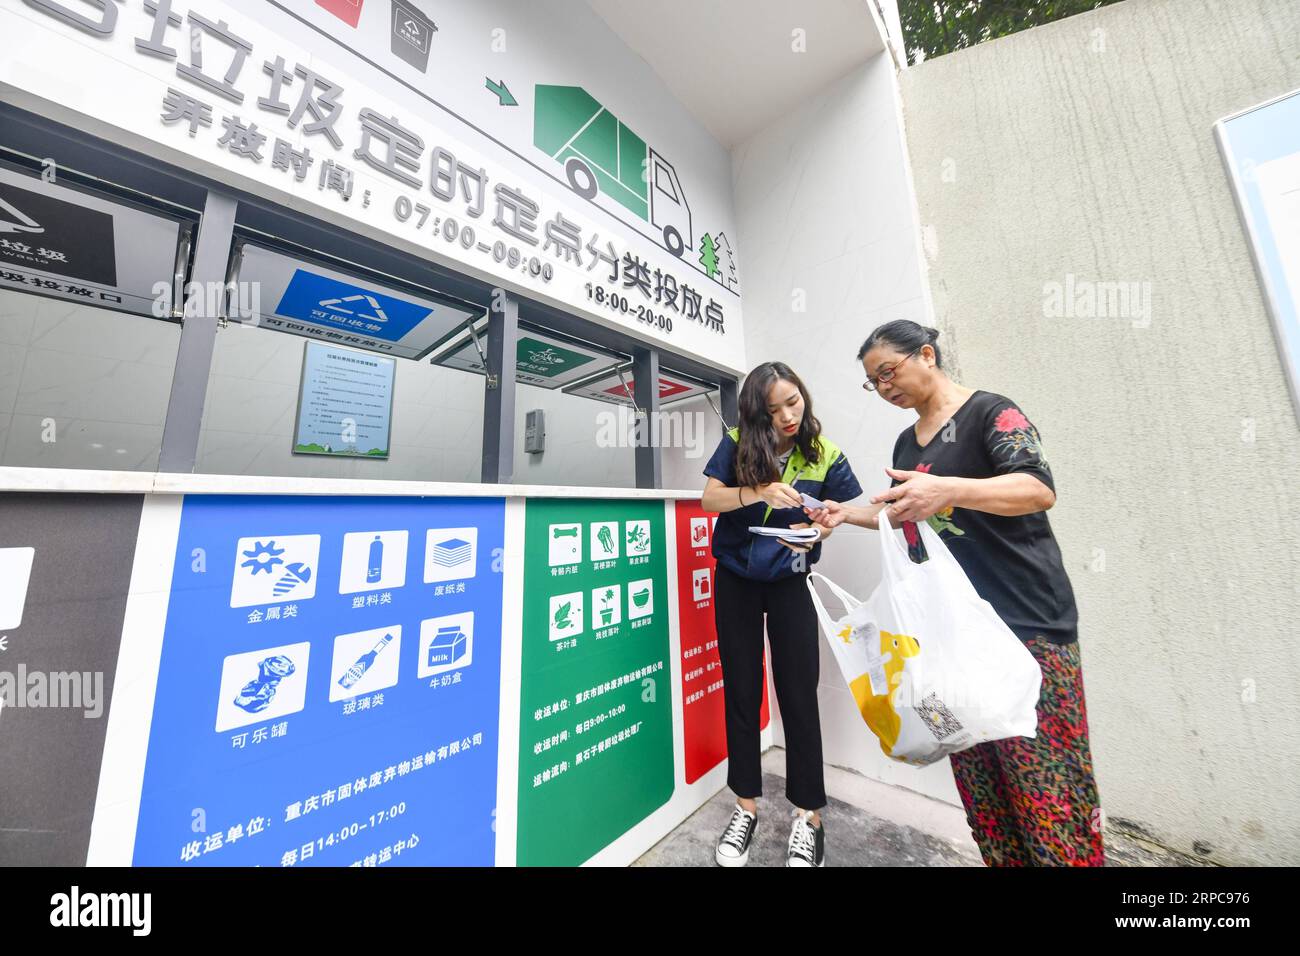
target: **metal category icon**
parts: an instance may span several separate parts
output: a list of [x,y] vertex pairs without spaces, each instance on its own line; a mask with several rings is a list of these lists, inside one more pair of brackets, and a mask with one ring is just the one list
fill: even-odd
[[320,535],[284,535],[280,536],[256,536],[240,538],[236,546],[235,571],[232,583],[230,606],[235,607],[303,600],[314,597],[316,584],[315,570],[319,553]]

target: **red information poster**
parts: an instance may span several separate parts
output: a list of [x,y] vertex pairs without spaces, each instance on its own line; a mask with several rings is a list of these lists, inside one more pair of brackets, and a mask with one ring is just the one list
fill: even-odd
[[[685,782],[691,785],[727,757],[722,672],[718,653],[713,594],[715,560],[710,547],[717,516],[704,511],[696,499],[676,502],[677,561],[684,713],[683,721]],[[766,678],[759,726],[765,728],[770,720]]]

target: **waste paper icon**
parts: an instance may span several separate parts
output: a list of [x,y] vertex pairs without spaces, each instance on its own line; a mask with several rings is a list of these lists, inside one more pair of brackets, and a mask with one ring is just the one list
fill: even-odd
[[472,546],[470,542],[459,538],[451,538],[435,544],[433,554],[433,561],[440,566],[447,567],[458,565],[467,562],[472,555]]
[[476,576],[478,531],[476,527],[428,528],[425,534],[424,581],[428,583],[472,578]]

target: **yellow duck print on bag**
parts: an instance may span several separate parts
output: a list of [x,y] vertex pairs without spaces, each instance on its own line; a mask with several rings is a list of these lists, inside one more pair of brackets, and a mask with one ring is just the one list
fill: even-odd
[[[864,673],[851,682],[850,689],[865,721],[878,738],[885,754],[890,755],[900,733],[901,721],[892,701],[892,694],[901,681],[905,659],[920,654],[920,644],[915,638],[901,634],[895,635],[882,629],[879,633],[880,647],[887,689],[885,694],[873,695],[869,674]],[[848,642],[847,636],[841,633],[840,638]]]

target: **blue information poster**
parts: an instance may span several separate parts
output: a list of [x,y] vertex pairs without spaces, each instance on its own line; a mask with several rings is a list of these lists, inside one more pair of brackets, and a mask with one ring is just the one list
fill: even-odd
[[188,496],[184,500],[133,854],[134,865],[241,865],[286,866],[493,865],[500,673],[504,500],[457,499]]

